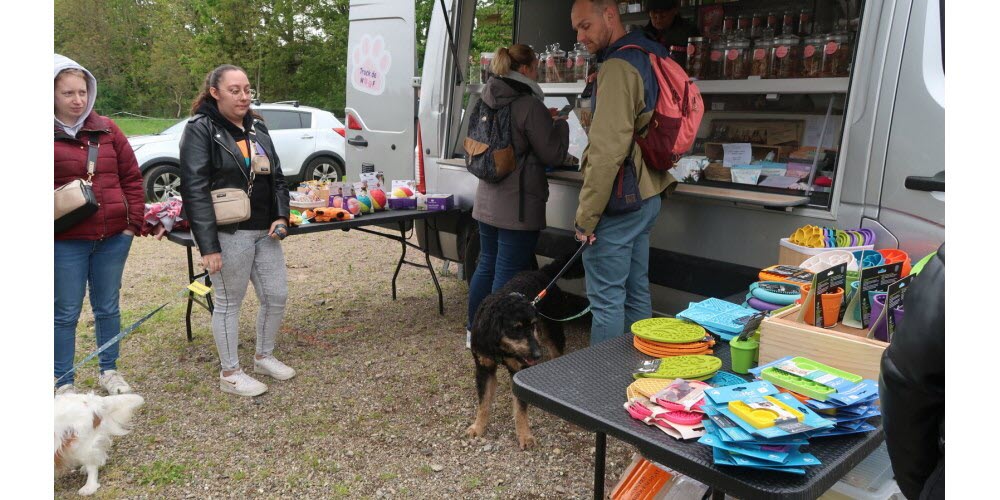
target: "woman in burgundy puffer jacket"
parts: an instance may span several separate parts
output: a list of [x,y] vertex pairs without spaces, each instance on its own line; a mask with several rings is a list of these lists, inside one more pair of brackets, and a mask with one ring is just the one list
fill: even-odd
[[[104,344],[120,332],[119,292],[123,270],[133,237],[140,232],[144,207],[142,179],[133,151],[125,136],[113,121],[92,111],[96,95],[96,80],[89,71],[66,57],[56,54],[54,58],[54,188],[87,176],[87,162],[90,138],[98,137],[98,157],[92,182],[99,208],[93,215],[65,231],[55,234],[54,374],[57,380],[57,394],[73,391],[74,374],[70,372],[74,360],[76,327],[83,305],[83,299],[89,283],[90,301],[94,313],[97,346]],[[110,395],[131,392],[130,388],[116,369],[119,347],[117,342],[99,355],[100,384]]]

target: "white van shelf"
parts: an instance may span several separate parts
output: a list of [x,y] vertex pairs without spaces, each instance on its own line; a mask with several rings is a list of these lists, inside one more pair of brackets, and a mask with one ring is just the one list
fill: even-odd
[[765,94],[769,93],[786,94],[813,94],[846,93],[849,85],[849,78],[808,78],[786,79],[758,79],[736,80],[703,80],[695,82],[702,94]]
[[[773,79],[721,80],[703,80],[694,82],[702,94],[814,94],[847,93],[849,84],[849,78],[819,78]],[[583,81],[573,83],[544,83],[539,85],[546,95],[577,95],[583,92],[585,85]],[[483,85],[479,84],[471,84],[466,87],[470,93],[481,93]]]
[[[576,82],[574,83],[544,83],[540,84],[542,91],[547,95],[576,95],[582,93],[585,86],[585,82]],[[470,84],[466,86],[469,93],[476,94],[482,92],[483,84]]]

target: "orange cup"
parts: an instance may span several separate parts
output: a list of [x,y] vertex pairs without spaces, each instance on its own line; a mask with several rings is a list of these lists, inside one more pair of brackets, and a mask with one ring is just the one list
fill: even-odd
[[823,327],[828,328],[833,327],[838,323],[840,311],[844,297],[844,289],[838,286],[835,292],[823,294],[820,296],[823,313]]
[[[839,287],[833,292],[821,294],[819,298],[823,312],[823,327],[829,328],[836,325],[838,321],[840,310],[844,296],[844,289]],[[811,325],[815,325],[815,315],[813,307],[806,307],[804,315],[804,323]],[[810,283],[802,286],[802,295],[801,302],[804,303],[811,287]]]
[[892,264],[902,262],[903,264],[901,271],[901,277],[905,277],[908,276],[911,270],[911,260],[906,252],[898,249],[881,249],[877,251],[883,255],[885,265],[886,264]]

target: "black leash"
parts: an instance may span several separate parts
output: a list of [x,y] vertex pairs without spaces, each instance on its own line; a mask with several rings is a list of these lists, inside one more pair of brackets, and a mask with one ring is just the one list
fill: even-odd
[[545,297],[548,291],[562,276],[582,253],[588,243],[585,239],[581,244],[579,248],[549,284],[532,300],[531,304],[533,307]]

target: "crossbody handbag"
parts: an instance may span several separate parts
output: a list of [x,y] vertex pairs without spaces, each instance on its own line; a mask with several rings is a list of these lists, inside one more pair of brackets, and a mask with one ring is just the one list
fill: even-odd
[[[247,189],[235,188],[223,188],[210,191],[217,224],[226,225],[242,222],[250,219],[251,214],[250,195],[253,189],[253,184],[256,175],[255,169],[251,168],[249,174],[249,180]],[[250,156],[255,156],[252,151],[253,145],[248,145]],[[245,168],[238,165],[239,169]]]
[[633,139],[626,156],[616,176],[610,197],[604,213],[611,216],[627,214],[639,210],[642,205],[642,201],[639,190],[635,165],[632,156],[635,141]]
[[99,204],[93,191],[92,180],[95,173],[99,147],[99,134],[91,133],[88,139],[89,145],[87,164],[87,178],[74,180],[61,186],[54,191],[54,227],[55,233],[63,232],[89,217],[97,211]]

